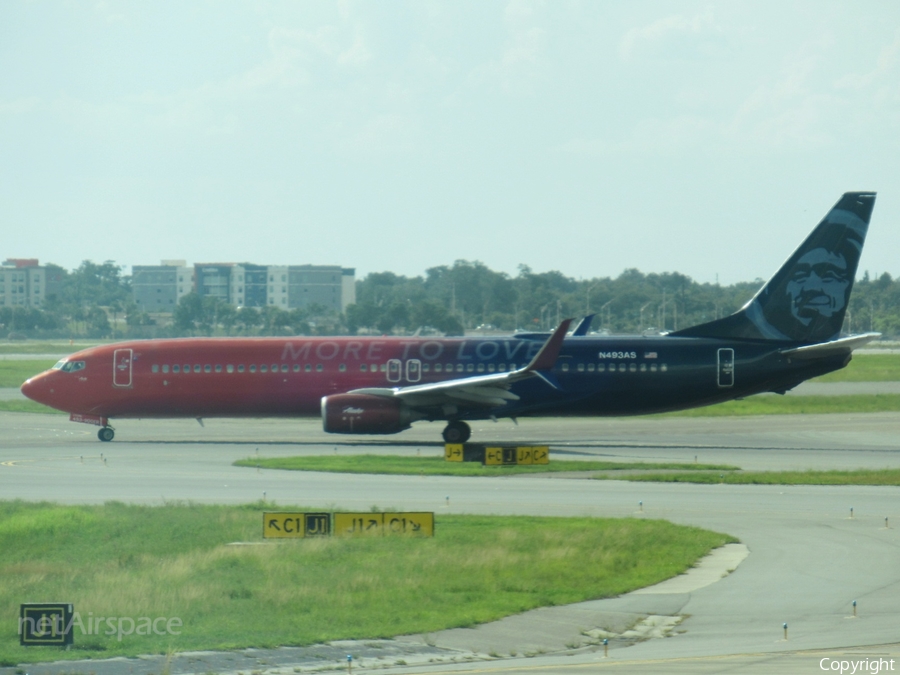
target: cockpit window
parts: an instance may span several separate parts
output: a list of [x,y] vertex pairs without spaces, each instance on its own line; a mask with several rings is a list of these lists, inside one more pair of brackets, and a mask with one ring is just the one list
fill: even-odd
[[64,359],[54,365],[53,369],[60,370],[67,372],[74,372],[85,369],[86,366],[85,361],[68,361]]
[[59,361],[51,368],[54,370],[62,370],[67,363],[67,359],[63,359]]

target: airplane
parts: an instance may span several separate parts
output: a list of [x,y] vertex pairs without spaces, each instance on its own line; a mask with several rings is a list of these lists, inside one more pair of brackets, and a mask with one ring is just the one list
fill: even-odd
[[659,335],[590,335],[590,315],[569,335],[570,318],[562,321],[553,333],[519,333],[506,337],[318,337],[154,339],[122,342],[81,350],[59,361],[53,368],[27,380],[20,389],[30,399],[69,413],[72,421],[96,424],[100,441],[111,441],[115,434],[109,420],[120,418],[176,418],[321,416],[325,432],[343,434],[395,434],[420,421],[444,421],[443,441],[462,444],[471,438],[470,421],[535,416],[618,416],[657,413],[709,405],[766,392],[784,393],[804,381],[847,366],[855,349],[880,335],[872,332],[841,338],[841,330],[875,200],[874,192],[846,192],[778,271],[739,311],[723,318]]

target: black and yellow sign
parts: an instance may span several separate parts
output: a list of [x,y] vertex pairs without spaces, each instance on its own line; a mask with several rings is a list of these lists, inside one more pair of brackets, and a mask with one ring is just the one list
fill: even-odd
[[331,514],[318,512],[312,513],[288,512],[264,512],[263,517],[263,538],[299,538],[330,535],[331,530]]
[[404,535],[434,537],[434,514],[430,512],[416,512],[382,513],[362,512],[364,513],[334,513],[334,535],[339,536],[384,536],[397,534]]
[[533,446],[531,449],[531,464],[549,464],[549,446]]
[[263,516],[263,538],[298,538],[333,535],[342,536],[383,536],[397,534],[429,537],[434,536],[434,514],[430,512],[375,513],[371,512],[353,513],[337,513],[265,512]]
[[364,513],[334,513],[334,534],[338,536],[383,536],[383,529],[384,513],[377,513],[368,512]]
[[485,448],[484,464],[491,466],[501,466],[543,464],[549,464],[549,446],[489,446]]
[[19,629],[20,645],[27,646],[71,645],[73,641],[72,623],[73,613],[73,605],[68,603],[33,603],[20,605]]
[[491,447],[489,446],[485,448],[485,457],[484,464],[492,466],[505,465],[516,465],[518,453],[516,447]]
[[449,461],[464,462],[464,444],[449,444],[445,444],[445,460]]

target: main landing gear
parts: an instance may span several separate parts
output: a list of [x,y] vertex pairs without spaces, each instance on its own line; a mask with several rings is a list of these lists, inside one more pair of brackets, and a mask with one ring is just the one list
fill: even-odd
[[112,441],[114,437],[114,429],[109,426],[103,426],[98,432],[98,437],[100,441],[107,442]]
[[458,444],[467,442],[471,435],[471,428],[466,422],[459,420],[453,420],[448,423],[442,433],[443,438],[446,443]]

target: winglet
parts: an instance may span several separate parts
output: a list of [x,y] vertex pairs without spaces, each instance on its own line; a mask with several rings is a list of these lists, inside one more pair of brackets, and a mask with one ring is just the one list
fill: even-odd
[[581,321],[574,330],[572,334],[574,336],[582,336],[587,335],[588,331],[590,327],[595,314],[587,314]]
[[531,362],[523,370],[523,372],[529,372],[552,369],[555,365],[565,337],[572,319],[570,318],[562,321],[555,331],[543,346]]

